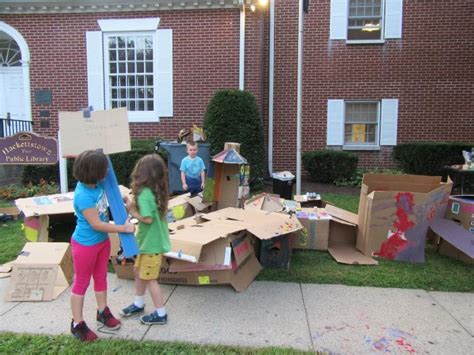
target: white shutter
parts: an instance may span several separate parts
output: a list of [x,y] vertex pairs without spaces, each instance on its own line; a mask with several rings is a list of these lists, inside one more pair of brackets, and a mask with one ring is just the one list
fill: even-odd
[[331,0],[330,13],[330,39],[346,39],[347,37],[348,10],[348,0]]
[[157,113],[159,117],[173,117],[173,54],[172,31],[171,29],[164,29],[162,30],[157,30],[157,71],[156,75],[157,83],[156,87],[157,89]]
[[402,24],[403,4],[403,0],[390,0],[385,2],[385,38],[388,39],[392,38],[395,39],[402,37]]
[[380,145],[389,145],[393,146],[397,144],[397,134],[398,112],[398,99],[383,99],[382,102],[381,114]]
[[88,105],[93,106],[94,110],[101,110],[105,109],[104,100],[104,89],[103,56],[103,51],[102,32],[97,31],[86,33],[87,57],[87,67],[88,89]]
[[344,144],[344,100],[328,100],[327,113],[327,145],[338,145],[340,146]]

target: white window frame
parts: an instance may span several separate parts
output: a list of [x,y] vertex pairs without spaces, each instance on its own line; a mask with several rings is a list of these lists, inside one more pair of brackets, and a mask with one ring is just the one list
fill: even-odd
[[122,31],[118,32],[103,32],[103,39],[104,63],[104,87],[105,109],[111,109],[111,90],[109,77],[110,75],[108,39],[109,37],[118,36],[141,35],[153,36],[153,111],[128,111],[129,121],[132,122],[150,122],[159,121],[157,106],[158,105],[157,94],[157,83],[158,79],[157,74],[157,56],[158,48],[156,31],[145,31],[129,32]]
[[381,7],[382,5],[381,35],[381,39],[377,40],[347,40],[348,28],[349,0],[331,0],[330,7],[330,17],[329,40],[344,40],[348,45],[357,44],[383,44],[388,39],[402,39],[403,8],[403,0],[382,0]]
[[[346,43],[351,44],[365,44],[370,43],[374,44],[381,43],[385,43],[384,33],[385,27],[385,0],[381,0],[381,6],[380,35],[380,39],[369,39],[365,40],[361,39],[353,40],[346,39]],[[346,37],[347,39],[349,28],[349,16],[350,4],[350,0],[347,0],[347,6],[346,31]]]
[[[380,150],[380,140],[381,118],[381,100],[344,100],[344,123],[343,128],[344,126],[343,134],[344,138],[343,139],[343,150]],[[347,104],[354,104],[353,103],[361,104],[368,103],[377,103],[377,126],[375,132],[375,143],[368,143],[364,144],[358,143],[346,143],[345,140],[346,111]]]

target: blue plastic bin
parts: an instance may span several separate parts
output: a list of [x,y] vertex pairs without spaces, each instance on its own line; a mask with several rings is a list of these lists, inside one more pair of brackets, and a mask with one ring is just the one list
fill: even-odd
[[[183,192],[180,175],[180,167],[182,159],[187,156],[185,143],[167,142],[160,142],[158,147],[161,147],[167,151],[168,157],[169,186],[170,193],[175,194],[179,194]],[[208,170],[210,162],[210,143],[198,143],[198,153],[197,155],[203,159],[206,169],[206,174]]]

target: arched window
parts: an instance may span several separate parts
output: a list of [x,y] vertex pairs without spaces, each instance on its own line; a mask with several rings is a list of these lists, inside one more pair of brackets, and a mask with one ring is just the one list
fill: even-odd
[[21,52],[19,47],[16,41],[12,38],[6,34],[0,32],[0,67],[12,67],[21,66]]

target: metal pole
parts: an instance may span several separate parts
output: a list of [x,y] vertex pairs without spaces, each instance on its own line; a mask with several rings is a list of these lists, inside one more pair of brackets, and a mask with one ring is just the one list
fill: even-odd
[[297,83],[297,136],[296,177],[296,194],[301,194],[301,156],[302,134],[302,83],[303,61],[303,41],[304,21],[303,6],[304,0],[299,0],[299,7],[298,30],[298,60]]
[[269,85],[268,98],[269,102],[268,111],[268,170],[271,177],[273,170],[273,131],[274,127],[273,122],[273,111],[274,89],[274,31],[275,1],[277,0],[270,0],[270,15],[269,54]]
[[239,88],[240,90],[244,90],[244,79],[245,57],[245,4],[243,0],[241,0],[240,3],[241,7],[240,8],[240,47],[239,52],[240,50],[239,57]]
[[67,159],[62,156],[60,132],[58,130],[58,154],[59,162],[60,184],[60,190],[62,194],[67,193],[68,191],[68,186],[67,165]]

